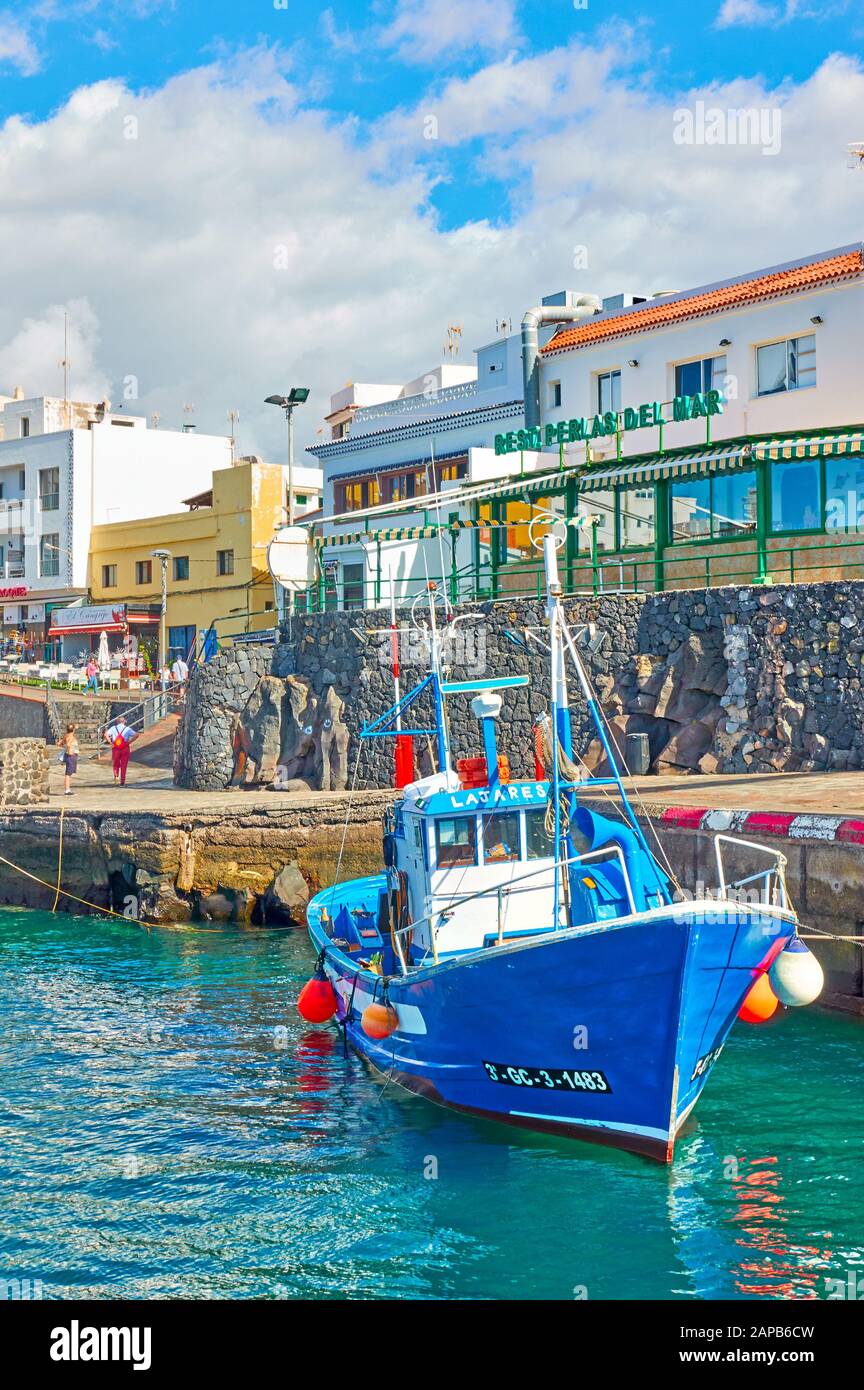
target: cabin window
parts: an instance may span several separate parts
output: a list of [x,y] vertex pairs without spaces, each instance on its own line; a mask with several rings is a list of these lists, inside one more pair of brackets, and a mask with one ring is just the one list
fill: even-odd
[[554,841],[549,838],[545,831],[546,809],[541,809],[525,811],[526,845],[526,856],[528,860],[550,858],[554,856]]
[[477,858],[476,831],[476,819],[472,816],[437,819],[435,823],[437,866],[441,868],[462,865],[475,865]]
[[484,863],[494,863],[512,861],[519,859],[519,816],[515,813],[495,813],[483,818]]

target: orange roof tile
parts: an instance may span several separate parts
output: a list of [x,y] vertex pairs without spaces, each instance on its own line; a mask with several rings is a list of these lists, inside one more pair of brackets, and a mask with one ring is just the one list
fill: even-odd
[[541,351],[548,355],[672,324],[679,321],[705,316],[859,275],[864,269],[864,258],[861,247],[850,251],[805,264],[767,273],[687,296],[648,302],[630,311],[608,317],[600,315],[557,333]]

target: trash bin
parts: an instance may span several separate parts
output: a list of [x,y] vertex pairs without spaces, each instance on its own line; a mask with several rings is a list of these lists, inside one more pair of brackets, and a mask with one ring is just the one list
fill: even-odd
[[634,775],[645,775],[650,771],[651,759],[648,735],[644,733],[626,734],[625,745],[625,755],[629,771]]

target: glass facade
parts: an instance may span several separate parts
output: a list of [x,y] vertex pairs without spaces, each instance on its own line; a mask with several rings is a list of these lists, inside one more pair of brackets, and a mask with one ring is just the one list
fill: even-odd
[[755,533],[757,525],[758,488],[756,470],[740,470],[704,478],[692,478],[672,482],[669,489],[670,501],[669,532],[672,543],[706,539],[738,539]]

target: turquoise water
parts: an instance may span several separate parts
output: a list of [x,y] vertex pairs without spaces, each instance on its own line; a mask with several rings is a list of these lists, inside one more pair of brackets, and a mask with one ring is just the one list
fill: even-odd
[[197,927],[146,930],[109,921],[6,910],[0,913],[2,1072],[0,1171],[0,1278],[41,1279],[44,1297],[357,1298],[825,1298],[829,1279],[864,1278],[864,1024],[814,1010],[796,1011],[763,1028],[738,1026],[714,1072],[671,1171],[629,1155],[517,1132],[451,1114],[375,1080],[357,1058],[343,1059],[339,1035],[303,1025],[292,1005],[313,961],[304,933]]

